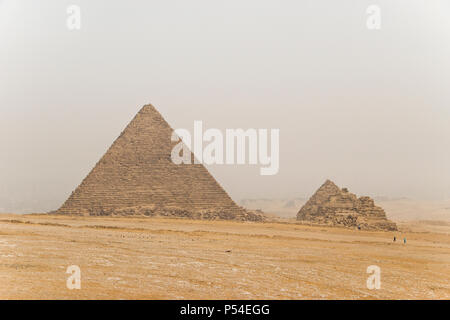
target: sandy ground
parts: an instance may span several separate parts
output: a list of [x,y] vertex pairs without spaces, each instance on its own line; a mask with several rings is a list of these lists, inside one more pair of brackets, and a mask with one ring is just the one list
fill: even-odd
[[[407,244],[392,242],[393,232],[373,232],[324,227],[299,225],[294,223],[249,223],[214,221],[192,221],[180,219],[145,218],[85,218],[38,215],[0,215],[0,298],[5,299],[450,299],[450,225],[422,222],[399,224],[404,232],[396,232],[397,238],[407,237]],[[381,267],[381,289],[367,290],[366,281],[369,275],[365,271],[370,264]],[[68,290],[66,268],[71,265],[78,265],[81,270],[81,290]]]

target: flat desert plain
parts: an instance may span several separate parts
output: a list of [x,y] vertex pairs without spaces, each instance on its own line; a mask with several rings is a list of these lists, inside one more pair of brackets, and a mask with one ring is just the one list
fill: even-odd
[[[376,232],[297,224],[293,221],[286,221],[259,223],[220,221],[199,221],[179,219],[132,217],[84,217],[41,215],[23,215],[1,214],[0,219],[0,299],[450,299],[450,223],[422,222],[399,224],[401,232]],[[381,270],[381,289],[368,290],[366,283],[368,277],[367,266],[378,265]],[[81,268],[81,289],[69,290],[65,284],[69,275],[66,271],[72,264]],[[393,235],[400,239],[393,244]],[[406,245],[400,240],[407,237]]]

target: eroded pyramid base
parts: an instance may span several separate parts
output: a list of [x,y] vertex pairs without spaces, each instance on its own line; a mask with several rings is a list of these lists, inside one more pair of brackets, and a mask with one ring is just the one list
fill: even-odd
[[62,210],[57,211],[56,213],[60,214],[84,216],[136,216],[159,217],[185,218],[207,220],[226,220],[249,221],[265,221],[266,217],[262,214],[245,210],[240,208],[236,210],[216,210],[212,209],[202,210],[191,210],[173,206],[156,206],[149,205],[145,206],[126,207],[111,209],[82,209],[75,211],[69,212]]

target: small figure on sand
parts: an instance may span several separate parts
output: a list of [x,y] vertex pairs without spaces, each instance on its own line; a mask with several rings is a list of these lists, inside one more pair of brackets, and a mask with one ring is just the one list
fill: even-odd
[[406,238],[405,236],[403,240],[404,244],[406,244]]
[[396,242],[396,236],[393,237],[393,242]]

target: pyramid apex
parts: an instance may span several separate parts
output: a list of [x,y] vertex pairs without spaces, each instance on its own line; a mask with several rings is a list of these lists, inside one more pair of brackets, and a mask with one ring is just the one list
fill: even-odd
[[327,179],[319,188],[317,191],[318,192],[335,193],[339,193],[341,190],[334,182],[329,179]]
[[148,103],[149,104],[146,104],[141,108],[139,112],[144,111],[152,110],[156,110],[156,109],[152,104]]
[[336,184],[332,181],[329,179],[328,179],[322,184],[325,185],[331,185],[336,186]]
[[159,111],[151,104],[149,103],[141,107],[141,108],[136,115],[137,116],[141,116],[145,115],[148,116],[148,115],[153,116],[160,115]]

